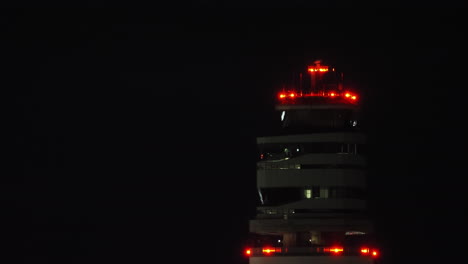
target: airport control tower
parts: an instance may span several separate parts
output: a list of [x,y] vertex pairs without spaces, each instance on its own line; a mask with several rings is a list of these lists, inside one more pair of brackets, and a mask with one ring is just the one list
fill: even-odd
[[280,91],[275,108],[281,121],[281,133],[275,135],[256,138],[260,157],[257,163],[257,187],[260,200],[256,215],[249,223],[249,232],[251,236],[245,252],[250,264],[278,264],[377,263],[379,255],[374,239],[373,226],[366,213],[366,137],[360,129],[360,99],[356,91],[349,90],[343,84],[343,75],[331,67],[322,65],[320,61],[315,61],[314,65],[308,67],[307,72],[300,75],[299,82]]

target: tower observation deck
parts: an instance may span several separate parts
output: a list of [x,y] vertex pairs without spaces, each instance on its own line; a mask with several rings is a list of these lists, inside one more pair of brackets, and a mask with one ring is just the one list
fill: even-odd
[[250,238],[245,252],[250,264],[279,264],[374,263],[378,261],[379,252],[375,244],[373,226],[367,215],[365,135],[360,129],[360,106],[358,94],[348,90],[343,85],[343,76],[332,68],[321,65],[321,61],[316,61],[314,66],[308,66],[307,78],[301,78],[301,84],[279,91],[278,98],[275,108],[281,121],[281,133],[273,136],[257,137],[259,156],[257,164],[257,185],[259,200],[255,217],[249,221]]

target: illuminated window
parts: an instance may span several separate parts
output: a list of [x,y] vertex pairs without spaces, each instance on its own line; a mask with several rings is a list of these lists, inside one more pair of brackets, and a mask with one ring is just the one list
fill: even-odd
[[321,188],[320,191],[320,198],[327,198],[329,197],[328,188]]
[[312,186],[312,188],[308,188],[304,190],[304,195],[306,199],[319,198],[320,198],[320,187],[318,186]]

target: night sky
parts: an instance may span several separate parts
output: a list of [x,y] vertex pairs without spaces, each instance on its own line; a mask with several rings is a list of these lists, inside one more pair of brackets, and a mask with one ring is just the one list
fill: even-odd
[[31,9],[2,11],[2,90],[13,91],[6,99],[14,106],[5,112],[12,123],[4,128],[14,133],[5,140],[14,142],[10,172],[4,174],[0,192],[3,203],[2,251],[12,255],[11,263],[161,263],[160,257],[174,258],[176,263],[247,263],[240,254],[248,231],[248,220],[253,217],[258,203],[255,183],[256,137],[274,134],[279,123],[273,109],[275,92],[283,82],[318,58],[344,72],[346,83],[360,91],[364,111],[363,130],[368,134],[370,148],[369,189],[371,214],[375,221],[385,263],[444,263],[445,259],[457,260],[462,255],[467,236],[466,143],[466,71],[467,47],[466,15],[461,11],[323,9],[257,9],[195,9],[163,10],[89,9],[60,11]]

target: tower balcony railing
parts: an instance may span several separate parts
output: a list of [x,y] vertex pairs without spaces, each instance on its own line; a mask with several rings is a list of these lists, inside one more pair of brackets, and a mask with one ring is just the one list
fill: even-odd
[[307,153],[309,154],[304,154],[293,157],[269,157],[265,154],[262,156],[264,160],[257,162],[257,169],[294,169],[319,168],[323,167],[330,168],[336,167],[351,168],[366,168],[366,158],[362,155],[358,154],[340,153]]
[[257,210],[256,219],[307,219],[311,218],[320,219],[327,219],[331,218],[332,219],[338,217],[345,217],[350,215],[357,216],[362,215],[366,215],[365,211],[351,210],[331,210],[327,212],[326,211],[320,212],[315,212],[313,211],[300,213],[296,212],[301,210],[287,209],[283,209],[285,210],[273,208],[269,209],[265,209],[261,208],[263,209]]

